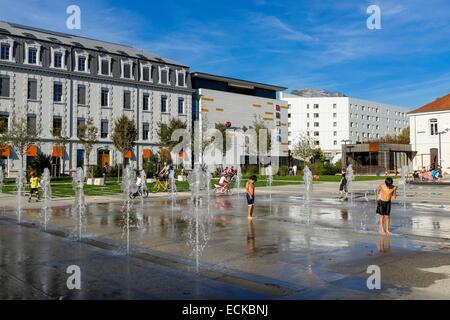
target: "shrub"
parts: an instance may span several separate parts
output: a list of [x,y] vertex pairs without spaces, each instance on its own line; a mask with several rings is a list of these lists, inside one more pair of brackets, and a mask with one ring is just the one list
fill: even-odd
[[309,165],[310,168],[313,174],[320,175],[335,175],[335,174],[340,172],[342,167],[341,163],[339,162],[336,164],[332,164],[328,162],[324,162],[326,163],[316,163]]
[[48,156],[42,153],[40,153],[32,159],[28,164],[28,171],[35,171],[38,176],[42,175],[45,168],[47,168],[51,171],[51,156]]

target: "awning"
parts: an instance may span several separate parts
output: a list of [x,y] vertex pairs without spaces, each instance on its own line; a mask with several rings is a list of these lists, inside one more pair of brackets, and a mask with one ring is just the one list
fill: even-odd
[[38,147],[35,145],[29,145],[27,149],[27,156],[30,157],[36,157],[38,154]]
[[62,158],[63,156],[63,149],[65,149],[61,146],[53,146],[53,149],[52,156],[56,158]]
[[150,149],[143,149],[143,150],[142,154],[144,159],[149,159],[151,157],[151,153],[152,154]]
[[0,146],[0,156],[3,157],[8,157],[8,159],[11,155],[11,147],[8,145],[3,145],[5,146]]
[[129,159],[133,158],[132,157],[132,151],[130,150],[128,150],[124,152],[124,158]]

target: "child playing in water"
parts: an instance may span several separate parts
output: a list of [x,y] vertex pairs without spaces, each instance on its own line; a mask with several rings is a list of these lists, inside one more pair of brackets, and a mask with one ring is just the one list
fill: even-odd
[[252,220],[253,211],[255,196],[255,188],[254,184],[257,180],[257,177],[254,175],[252,175],[249,179],[246,184],[246,195],[248,207],[248,219]]
[[339,187],[340,195],[340,199],[345,200],[349,199],[348,198],[347,179],[345,170],[342,170],[341,173],[341,178]]
[[377,207],[376,211],[379,215],[379,221],[380,233],[385,234],[383,233],[390,234],[389,228],[390,224],[391,200],[396,199],[397,193],[396,195],[397,188],[393,184],[393,180],[391,177],[387,177],[384,184],[381,184],[378,188],[378,194]]
[[36,193],[37,201],[39,201],[40,197],[39,190],[40,184],[40,180],[39,178],[33,170],[30,174],[30,191],[29,200],[27,201],[31,202],[32,197],[34,193]]

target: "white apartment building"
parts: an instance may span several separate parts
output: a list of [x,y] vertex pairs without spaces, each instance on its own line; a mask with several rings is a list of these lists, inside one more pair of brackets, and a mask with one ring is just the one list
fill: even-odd
[[[192,92],[189,73],[189,67],[144,51],[126,46],[4,22],[0,22],[0,120],[11,125],[12,119],[23,120],[40,131],[38,144],[30,149],[29,157],[37,152],[52,156],[55,169],[61,173],[64,167],[66,174],[84,163],[84,151],[77,136],[77,128],[91,118],[98,127],[99,140],[90,156],[89,163],[102,166],[107,163],[113,165],[120,163],[124,160],[121,154],[115,150],[111,138],[114,122],[118,117],[125,115],[135,121],[139,136],[134,149],[125,156],[135,161],[140,168],[144,158],[157,151],[157,122],[167,122],[172,117],[178,117],[190,125],[192,110]],[[7,156],[3,155],[1,161],[7,172],[13,175],[19,165],[18,156],[13,148],[8,147]],[[57,129],[61,130],[63,135],[70,138],[65,150],[57,149],[53,133]]]
[[410,141],[412,148],[416,153],[413,163],[414,170],[419,170],[424,167],[429,169],[440,165],[445,173],[450,173],[450,94],[439,98],[432,102],[412,111],[408,114],[410,125]]
[[342,95],[338,96],[301,96],[293,94],[283,94],[281,98],[289,103],[289,118],[288,125],[289,145],[292,146],[300,135],[307,135],[313,138],[315,144],[322,149],[326,156],[331,157],[341,154],[342,150],[341,144],[352,144],[380,138],[386,135],[398,135],[404,127],[408,127],[407,110],[402,107],[348,97]]
[[[278,86],[237,79],[197,72],[191,74],[192,82],[192,86],[201,97],[201,111],[202,121],[206,123],[206,128],[215,128],[215,124],[224,124],[229,121],[232,129],[245,131],[254,127],[255,121],[261,123],[271,132],[273,140],[278,144],[279,148],[276,152],[279,156],[281,162],[288,157],[288,103],[277,98],[277,94],[287,88]],[[245,149],[245,142],[237,146],[239,153],[243,156],[249,155]],[[193,115],[194,120],[198,119],[198,107]],[[193,104],[198,105],[198,98]]]

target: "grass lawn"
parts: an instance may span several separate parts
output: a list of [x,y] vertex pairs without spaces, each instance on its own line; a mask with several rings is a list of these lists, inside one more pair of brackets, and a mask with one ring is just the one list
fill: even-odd
[[[85,185],[84,190],[86,196],[101,196],[122,194],[121,184],[115,179],[112,178],[107,181],[105,186],[101,186]],[[70,197],[74,196],[74,192],[72,188],[72,184],[70,180],[58,180],[52,183],[52,197],[57,198]],[[272,186],[277,186],[293,184],[299,184],[303,181],[301,176],[274,176]],[[11,179],[4,184],[3,193],[10,194],[14,194],[16,191],[16,185]],[[355,181],[361,181],[384,180],[385,176],[355,176]],[[340,176],[320,176],[319,180],[315,181],[316,183],[325,182],[340,182]],[[177,191],[189,191],[189,186],[187,181],[180,182],[176,181]],[[259,176],[255,187],[265,187],[267,183],[265,176]],[[242,180],[241,187],[244,187],[249,176],[244,176]],[[148,184],[147,186],[149,191],[151,192],[155,184]],[[218,178],[212,179],[211,187],[218,182]],[[28,192],[29,188],[26,188],[26,192]]]
[[[107,181],[105,186],[96,186],[84,184],[85,196],[93,196],[116,195],[122,193],[121,185],[115,180],[113,181]],[[75,195],[70,182],[56,182],[51,184],[52,190],[52,197],[56,198],[71,197]],[[12,194],[16,193],[16,185],[11,183],[6,183],[3,188],[3,192],[7,194]],[[177,191],[187,191],[189,188],[187,182],[177,182]],[[149,191],[151,192],[154,184],[148,184],[147,186]],[[28,193],[30,189],[26,188],[26,193]]]

